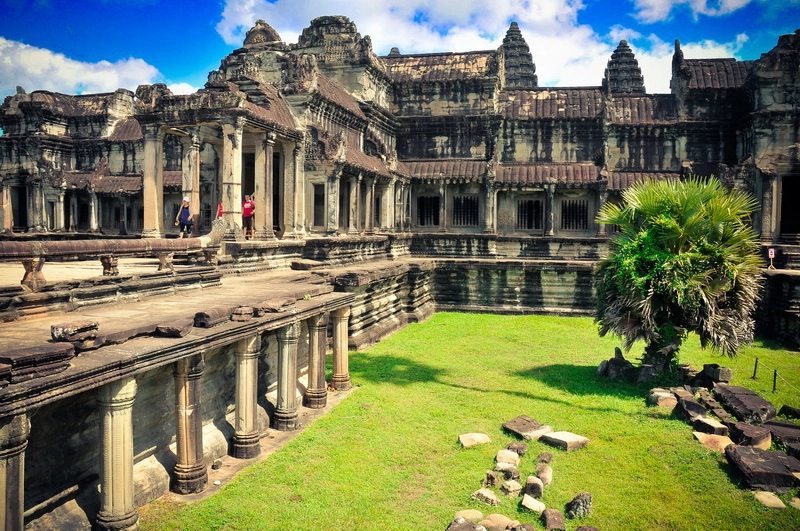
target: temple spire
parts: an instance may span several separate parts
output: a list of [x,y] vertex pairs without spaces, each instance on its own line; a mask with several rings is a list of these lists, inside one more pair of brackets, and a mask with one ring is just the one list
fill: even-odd
[[646,94],[643,77],[640,68],[633,52],[625,39],[621,41],[608,62],[603,81],[603,88],[612,94]]
[[512,22],[503,40],[502,48],[504,64],[505,89],[534,88],[538,86],[538,80],[535,72],[536,68],[528,45],[522,35],[517,23]]

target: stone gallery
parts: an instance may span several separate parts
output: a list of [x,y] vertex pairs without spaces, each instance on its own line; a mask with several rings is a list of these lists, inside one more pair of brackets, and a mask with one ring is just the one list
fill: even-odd
[[294,44],[287,44],[261,19],[247,34],[243,46],[224,58],[203,89],[189,95],[174,95],[163,85],[142,85],[137,90],[75,96],[20,89],[0,106],[0,216],[3,231],[132,234],[158,238],[178,231],[172,226],[183,197],[189,198],[196,229],[208,231],[220,204],[231,232],[240,228],[242,196],[251,195],[255,201],[255,240],[404,232],[515,235],[544,238],[586,238],[607,232],[593,221],[599,206],[639,179],[675,179],[687,174],[714,175],[757,196],[762,208],[753,223],[765,241],[793,240],[800,231],[800,215],[791,200],[800,188],[798,109],[800,34],[785,35],[758,60],[685,59],[676,40],[670,94],[648,94],[635,56],[625,41],[620,41],[596,87],[539,87],[534,56],[515,22],[497,50],[406,55],[394,48],[388,56],[377,56],[349,18],[329,16],[314,19]]
[[[210,465],[223,456],[253,459],[267,430],[296,430],[302,409],[324,409],[329,391],[349,390],[348,351],[365,348],[407,324],[445,310],[590,315],[594,307],[593,269],[614,230],[594,222],[597,210],[635,182],[714,174],[728,186],[752,192],[761,206],[752,222],[779,269],[796,265],[800,213],[790,199],[800,194],[800,31],[784,36],[757,60],[685,59],[676,40],[670,94],[648,94],[635,56],[625,41],[620,42],[596,87],[539,87],[533,51],[514,22],[497,50],[377,56],[347,17],[329,16],[314,19],[295,43],[286,43],[266,22],[258,20],[239,48],[223,59],[201,91],[175,96],[161,83],[105,94],[67,95],[21,88],[0,105],[0,259],[20,267],[21,284],[0,288],[0,320],[13,324],[0,330],[0,487],[6,492],[0,527],[137,529],[139,507],[171,490],[185,495],[206,489]],[[779,271],[769,273],[759,328],[796,346],[800,340],[793,298],[798,280]],[[88,280],[48,281],[48,268],[76,258],[101,261],[103,274]],[[158,259],[158,271],[128,275],[119,265],[120,258]],[[252,237],[244,238],[242,205],[246,195],[254,202]],[[191,235],[178,239],[181,207],[188,204]],[[332,353],[332,378],[326,381],[325,358]]]

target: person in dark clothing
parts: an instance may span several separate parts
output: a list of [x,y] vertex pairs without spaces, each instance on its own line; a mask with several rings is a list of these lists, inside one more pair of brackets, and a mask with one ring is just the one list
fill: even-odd
[[191,236],[193,224],[192,216],[190,212],[190,203],[188,197],[184,197],[182,205],[176,217],[176,223],[179,227],[179,238],[183,238],[186,232],[187,237]]

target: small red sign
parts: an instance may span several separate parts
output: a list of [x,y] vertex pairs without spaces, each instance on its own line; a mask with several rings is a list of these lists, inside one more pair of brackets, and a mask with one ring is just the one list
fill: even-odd
[[769,248],[768,251],[768,256],[770,259],[774,259],[775,257],[775,249],[773,248]]

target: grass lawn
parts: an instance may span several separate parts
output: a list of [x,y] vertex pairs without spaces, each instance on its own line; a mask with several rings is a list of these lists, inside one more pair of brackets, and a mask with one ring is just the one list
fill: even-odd
[[[521,498],[503,498],[500,507],[490,507],[471,499],[499,451],[516,438],[503,432],[502,423],[520,414],[591,439],[587,449],[567,453],[533,441],[520,466],[521,483],[536,470],[532,460],[542,451],[552,452],[553,483],[546,488],[542,502],[559,510],[581,490],[594,494],[592,515],[580,520],[566,520],[567,531],[587,524],[603,530],[800,530],[800,510],[791,507],[781,510],[763,508],[732,474],[724,458],[703,448],[693,437],[690,425],[644,403],[648,387],[609,381],[595,375],[598,363],[613,356],[616,338],[599,338],[591,319],[439,313],[423,324],[413,324],[366,352],[350,354],[350,373],[356,389],[348,398],[272,456],[240,473],[218,494],[186,506],[157,501],[142,510],[141,529],[310,530],[444,530],[457,510],[476,508],[485,514],[500,513],[543,530],[537,516],[518,507]],[[695,338],[681,350],[681,360],[700,368],[707,362],[735,368],[733,384],[750,387],[779,407],[785,403],[800,408],[800,355],[761,342],[743,350],[735,361],[701,350]],[[464,450],[458,443],[459,434],[478,431],[490,435],[492,443]],[[778,393],[772,394],[772,369],[779,370]],[[751,380],[755,357],[760,359],[758,379]],[[799,493],[794,489],[783,501]]]

